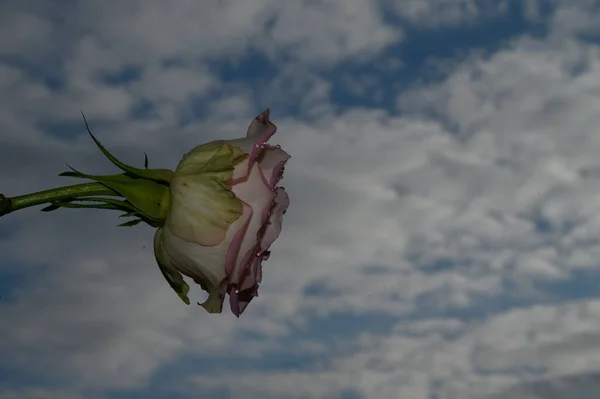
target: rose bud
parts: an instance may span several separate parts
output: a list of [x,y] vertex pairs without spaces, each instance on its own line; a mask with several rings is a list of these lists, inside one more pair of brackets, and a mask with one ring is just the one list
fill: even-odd
[[268,108],[250,124],[245,138],[214,141],[197,147],[183,157],[170,180],[171,203],[164,225],[155,234],[155,255],[163,274],[171,286],[185,302],[190,304],[186,293],[190,290],[180,274],[190,277],[208,293],[208,299],[201,305],[210,313],[221,313],[226,292],[229,296],[231,310],[238,318],[253,298],[258,295],[258,287],[262,277],[262,261],[269,257],[269,248],[279,235],[282,227],[282,217],[289,204],[288,196],[283,187],[277,187],[285,165],[290,156],[278,146],[266,144],[276,131],[276,127],[269,119]]

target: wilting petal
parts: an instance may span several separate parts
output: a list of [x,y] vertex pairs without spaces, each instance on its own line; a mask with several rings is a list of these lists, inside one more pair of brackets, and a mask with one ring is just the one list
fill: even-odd
[[272,188],[275,188],[282,176],[285,163],[290,159],[290,155],[279,147],[267,145],[266,146],[257,160],[266,180]]
[[288,194],[286,192],[281,186],[275,190],[275,196],[270,214],[269,219],[263,233],[260,246],[262,251],[266,251],[278,237],[282,229],[282,224],[283,216],[287,209],[290,203]]

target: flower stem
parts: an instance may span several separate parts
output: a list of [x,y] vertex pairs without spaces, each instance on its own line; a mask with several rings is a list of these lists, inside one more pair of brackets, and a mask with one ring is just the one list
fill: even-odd
[[9,213],[25,208],[57,201],[71,200],[87,196],[105,195],[112,196],[121,196],[119,193],[111,189],[100,183],[86,183],[62,187],[14,197],[6,197],[0,193],[0,217]]

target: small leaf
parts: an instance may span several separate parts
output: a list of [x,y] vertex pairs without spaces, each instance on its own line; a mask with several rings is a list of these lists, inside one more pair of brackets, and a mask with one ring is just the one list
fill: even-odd
[[48,212],[56,210],[60,208],[60,206],[54,203],[40,210],[43,212]]
[[[73,171],[66,171],[68,172],[63,172],[59,174],[59,176],[64,177],[68,177],[85,178],[79,172]],[[67,165],[68,167],[72,169],[73,169],[68,163]]]
[[93,141],[106,157],[116,166],[125,172],[129,173],[137,177],[147,179],[158,182],[169,183],[173,174],[173,171],[166,169],[155,169],[153,170],[136,168],[123,163],[115,157],[107,150],[103,147],[99,140],[92,134],[84,114],[81,112],[88,132]]

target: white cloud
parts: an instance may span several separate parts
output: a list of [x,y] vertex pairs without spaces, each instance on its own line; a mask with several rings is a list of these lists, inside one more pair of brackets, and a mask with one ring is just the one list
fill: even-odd
[[[291,140],[311,142],[304,174],[318,177],[324,183],[311,186],[310,194],[322,200],[314,222],[310,222],[310,203],[298,205],[298,220],[291,210],[290,223],[312,226],[305,241],[311,252],[283,278],[284,269],[271,272],[278,285],[302,280],[301,274],[316,276],[306,265],[329,265],[320,271],[334,295],[304,302],[311,312],[325,313],[329,310],[352,309],[356,311],[421,312],[426,309],[405,306],[423,293],[433,293],[439,311],[462,307],[475,308],[505,297],[501,282],[511,280],[518,290],[510,294],[536,300],[539,293],[530,283],[566,278],[574,268],[597,268],[597,184],[578,173],[597,164],[598,143],[596,137],[600,56],[596,46],[570,40],[556,41],[551,46],[524,38],[489,58],[472,57],[441,84],[419,88],[398,98],[405,117],[397,118],[376,112],[357,112],[316,123],[315,133],[305,126]],[[284,374],[249,373],[228,388],[257,395],[310,394],[299,388],[290,389],[288,383],[311,381],[314,398],[332,394],[331,389],[359,388],[369,398],[426,397],[434,392],[441,398],[478,397],[524,381],[597,371],[595,300],[572,305],[527,308],[492,317],[480,326],[451,328],[460,338],[449,340],[439,336],[442,327],[431,335],[373,337],[369,348],[333,361],[322,370]],[[448,272],[431,275],[423,274],[417,268],[442,257],[451,259],[456,265]],[[372,258],[390,267],[374,277],[355,273]],[[225,386],[213,377],[200,377],[198,383]],[[535,224],[544,218],[550,231],[537,231]],[[418,121],[434,114],[443,125]],[[281,240],[284,253],[289,239],[298,242],[293,232]],[[377,301],[376,297],[388,298],[393,293],[401,300]],[[408,253],[419,261],[404,266]],[[338,194],[326,191],[335,181]],[[329,207],[322,198],[336,198]],[[411,330],[404,322],[397,330]],[[291,172],[291,181],[302,181]],[[399,197],[388,195],[394,189]]]
[[[250,48],[277,58],[281,51],[294,50],[288,55],[305,61],[335,62],[350,57],[373,54],[385,46],[398,40],[400,36],[398,28],[385,24],[375,2],[325,0],[314,2],[299,0],[282,3],[271,0],[261,0],[249,2],[239,0],[220,3],[186,1],[170,4],[157,0],[149,1],[134,1],[106,8],[102,3],[78,2],[68,9],[63,10],[61,17],[70,20],[68,28],[90,33],[109,45],[122,61],[144,62],[150,59],[181,57],[192,59],[197,57],[224,56],[244,53]],[[39,15],[44,15],[42,8]]]
[[597,10],[597,3],[593,0],[579,0],[575,1],[555,0],[554,3],[557,3],[557,9],[552,18],[551,24],[553,35],[559,37],[578,35],[593,35],[597,36],[600,32],[598,28],[600,22]]
[[500,16],[506,13],[509,7],[509,1],[504,0],[496,1],[474,0],[388,0],[388,2],[396,13],[404,19],[419,27],[437,28],[450,26],[455,27],[476,22],[480,22],[489,18]]
[[[433,320],[426,322],[399,322],[395,333],[385,336],[364,336],[347,355],[332,359],[319,367],[288,373],[263,371],[259,373],[249,372],[239,375],[233,380],[218,376],[199,376],[195,380],[199,387],[226,388],[233,397],[260,398],[332,397],[346,390],[356,390],[369,399],[427,398],[433,395],[441,399],[491,398],[494,392],[505,391],[525,382],[545,378],[551,386],[558,376],[597,372],[600,366],[598,347],[598,313],[600,301],[590,301],[556,306],[539,306],[512,311],[492,317],[479,325],[466,325],[456,320]],[[441,337],[440,332],[456,334],[455,338]],[[576,389],[568,393],[576,395]]]
[[[17,106],[28,105],[20,112],[20,118],[79,121],[78,109],[84,109],[88,118],[114,122],[126,120],[138,100],[153,101],[155,115],[165,123],[175,125],[189,114],[188,106],[193,97],[204,98],[220,84],[220,79],[202,63],[208,59],[238,59],[251,50],[267,56],[295,76],[285,73],[273,78],[273,89],[279,94],[276,81],[300,79],[312,88],[295,94],[305,96],[305,112],[310,114],[326,112],[328,107],[322,101],[328,97],[328,85],[313,77],[307,67],[294,68],[286,66],[282,57],[313,65],[334,64],[349,58],[366,59],[400,39],[399,28],[385,24],[376,3],[331,1],[309,3],[299,0],[281,6],[278,2],[266,1],[237,1],[214,5],[188,1],[166,6],[164,2],[131,2],[108,8],[101,3],[77,2],[59,11],[37,5],[32,1],[13,6],[3,14],[8,21],[19,21],[17,34],[11,24],[3,24],[2,38],[11,38],[11,46],[3,46],[2,54],[24,58],[36,71],[58,77],[65,91],[51,91],[41,83],[26,82],[32,86],[27,92],[23,86],[19,87]],[[117,73],[128,67],[141,69],[141,78],[127,87],[112,87],[104,85],[99,79],[103,74]],[[162,68],[163,61],[175,61],[176,67]],[[38,50],[40,39],[46,37],[48,41],[46,46]],[[271,100],[272,96],[266,95],[264,101]]]
[[283,4],[274,11],[274,19],[270,27],[266,47],[271,42],[285,52],[289,52],[292,57],[319,64],[333,62],[355,55],[369,56],[375,54],[388,45],[398,41],[401,37],[399,28],[384,24],[382,15],[375,2],[366,2],[358,0],[339,1],[333,0],[324,0],[315,2],[305,1],[293,1]]
[[42,47],[41,42],[45,40],[52,30],[52,24],[48,21],[35,15],[23,12],[14,12],[12,13],[4,13],[0,18],[3,33],[0,37],[0,46],[4,52],[13,53],[25,53],[29,51],[37,51]]
[[53,390],[38,388],[26,388],[24,389],[4,390],[0,390],[0,399],[41,399],[39,398],[48,399],[81,399],[84,397],[77,394],[63,390]]
[[[15,287],[16,302],[0,302],[0,331],[2,352],[11,352],[4,365],[65,381],[78,381],[77,388],[140,388],[162,367],[174,365],[181,356],[229,356],[251,365],[271,355],[325,354],[329,359],[306,371],[222,371],[220,375],[191,376],[192,385],[232,389],[232,397],[282,398],[287,394],[321,397],[358,389],[368,398],[425,398],[433,392],[441,399],[463,399],[500,391],[524,381],[597,371],[597,303],[591,300],[580,304],[532,306],[519,310],[503,310],[503,303],[515,300],[531,303],[562,299],[538,285],[567,281],[574,270],[598,270],[599,186],[589,171],[597,170],[600,76],[600,52],[596,45],[576,40],[567,11],[555,14],[549,39],[520,38],[491,56],[476,54],[453,64],[445,80],[398,94],[399,113],[357,108],[337,110],[330,98],[332,87],[319,70],[351,58],[363,59],[400,40],[400,27],[386,26],[375,3],[334,1],[277,3],[262,1],[211,5],[196,3],[132,2],[111,8],[83,2],[64,12],[74,36],[57,41],[66,45],[56,57],[65,90],[54,91],[23,68],[3,65],[0,75],[0,169],[0,187],[10,196],[68,182],[55,176],[67,161],[79,170],[106,173],[110,167],[84,134],[68,143],[39,128],[39,122],[78,122],[83,107],[99,140],[126,161],[140,165],[146,150],[152,166],[174,167],[182,153],[205,140],[242,135],[259,102],[283,107],[296,105],[308,118],[272,113],[279,130],[275,140],[293,155],[283,181],[292,198],[281,238],[275,243],[259,295],[241,319],[204,314],[197,306],[185,307],[162,279],[151,253],[150,229],[115,230],[114,213],[60,211],[48,214],[25,211],[1,219],[9,232],[0,239],[3,267],[24,269],[28,279]],[[226,84],[202,60],[213,57],[240,57],[254,45],[279,65],[257,97],[245,83]],[[314,316],[329,317],[337,312],[397,318],[389,335],[361,334],[371,326],[356,325],[356,338],[339,339],[331,347],[318,337],[296,340],[294,334],[311,329]],[[403,4],[404,18],[428,26],[452,25],[503,12],[502,8],[489,11],[478,2]],[[24,26],[40,26],[40,33],[22,33],[15,37],[28,50],[42,34],[62,35],[44,25],[58,17],[54,10],[46,20],[41,11]],[[127,66],[141,67],[139,79],[117,87],[103,83],[102,74],[117,73]],[[155,102],[157,119],[132,121],[129,109],[141,99]],[[211,100],[206,118],[180,126],[179,119],[191,116],[192,96]],[[457,316],[471,312],[488,318],[470,323]],[[327,292],[311,297],[304,291],[317,283]],[[171,56],[176,66],[164,68],[161,61]],[[198,374],[192,365],[185,376]]]

